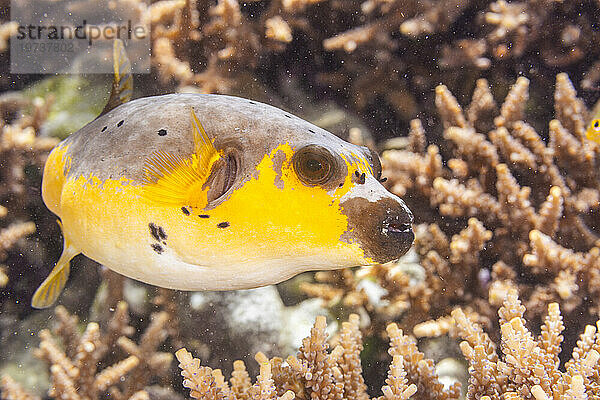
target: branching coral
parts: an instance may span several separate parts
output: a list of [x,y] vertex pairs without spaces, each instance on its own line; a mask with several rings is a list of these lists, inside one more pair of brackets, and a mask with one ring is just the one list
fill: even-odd
[[[253,1],[221,0],[214,2],[187,0],[160,0],[146,6],[136,2],[152,32],[152,73],[163,86],[162,91],[187,91],[229,93],[263,98],[266,89],[275,92],[283,88],[291,77],[298,79],[311,98],[327,93],[344,103],[352,111],[365,117],[378,134],[388,136],[389,126],[402,127],[419,113],[431,117],[430,91],[441,81],[447,82],[455,93],[462,96],[482,70],[488,70],[490,79],[500,87],[510,85],[509,79],[517,73],[529,72],[527,65],[537,65],[535,80],[549,86],[547,70],[557,67],[582,66],[577,81],[583,78],[589,88],[595,77],[583,74],[584,69],[593,70],[600,54],[595,44],[599,39],[598,32],[592,28],[599,10],[597,3],[586,2],[585,12],[574,4],[559,1],[481,2],[448,0],[444,1],[339,0],[297,0]],[[145,94],[156,94],[157,88],[144,88]],[[9,33],[14,27],[6,23],[4,31]]]
[[[235,0],[204,1],[188,0],[159,0],[147,6],[136,0],[134,6],[142,10],[142,20],[151,25],[152,73],[164,87],[158,89],[152,85],[143,89],[145,94],[177,90],[239,94],[264,98],[265,90],[276,93],[292,78],[301,82],[309,98],[320,98],[326,93],[365,118],[378,135],[390,136],[390,125],[395,130],[403,127],[418,114],[431,118],[431,92],[439,82],[446,82],[458,97],[464,96],[482,70],[497,87],[506,87],[517,73],[530,73],[537,82],[549,87],[555,68],[578,67],[574,80],[592,88],[600,51],[595,45],[600,39],[595,27],[600,9],[597,2],[589,1],[581,5],[564,1],[538,0],[509,2],[488,0],[483,2],[446,0],[442,1],[352,0],[259,0],[243,2]],[[0,31],[0,55],[3,38],[15,29],[14,24],[5,23]]]
[[51,101],[37,98],[33,101],[29,101],[17,94],[11,93],[0,96],[0,161],[0,217],[0,287],[6,287],[9,282],[9,272],[7,266],[1,264],[6,260],[17,241],[35,232],[37,228],[33,222],[27,221],[28,217],[25,207],[30,206],[37,201],[31,198],[28,189],[32,184],[31,172],[26,172],[32,168],[41,168],[47,154],[56,145],[57,139],[37,137],[37,131],[47,115],[49,105]]
[[[143,389],[156,377],[164,376],[168,373],[172,358],[171,354],[157,351],[158,346],[167,338],[166,313],[162,312],[154,315],[150,324],[141,336],[139,344],[134,343],[129,337],[135,332],[129,324],[128,308],[126,302],[119,302],[104,330],[95,322],[88,323],[83,333],[79,333],[78,318],[68,313],[64,307],[60,306],[55,309],[57,321],[53,336],[49,330],[44,329],[39,334],[41,341],[35,355],[49,363],[52,383],[48,396],[57,399],[84,400],[98,399],[104,393],[109,393],[112,399],[140,400],[149,398]],[[9,377],[5,377],[2,386],[10,398],[24,393]],[[119,347],[130,355],[125,358],[113,361]],[[62,346],[57,343],[57,336]]]
[[[200,92],[213,92],[228,93],[244,85],[241,72],[249,68],[256,69],[259,60],[264,54],[275,55],[284,50],[294,37],[294,30],[307,24],[294,16],[316,1],[274,1],[256,18],[245,13],[237,0],[219,0],[213,7],[204,2],[198,7],[196,1],[174,2],[166,0],[155,3],[149,9],[153,26],[153,62],[163,83],[175,81],[180,88],[195,86]],[[198,14],[198,8],[202,10],[202,20]],[[192,52],[191,43],[197,43]]]
[[[325,317],[317,317],[309,337],[305,338],[296,356],[289,356],[285,362],[280,358],[268,359],[263,353],[258,353],[255,358],[261,367],[256,383],[252,385],[243,361],[235,361],[234,370],[229,385],[219,370],[214,370],[200,365],[200,360],[196,359],[184,348],[176,353],[184,379],[184,386],[190,389],[190,397],[198,399],[220,399],[224,398],[245,399],[279,399],[290,400],[294,398],[318,400],[323,399],[344,399],[369,400],[367,389],[363,379],[360,358],[362,343],[358,316],[353,314],[342,326],[341,333],[333,350],[328,351]],[[385,385],[381,389],[383,395],[376,400],[392,399],[405,400],[410,398],[419,399],[457,399],[461,391],[458,383],[447,389],[440,383],[434,371],[434,365],[432,360],[425,359],[423,354],[417,349],[414,339],[407,336],[394,324],[389,324],[388,331],[392,359]]]
[[[381,396],[371,398],[367,392],[360,356],[363,346],[359,317],[351,313],[348,321],[343,323],[339,334],[328,341],[325,317],[317,317],[308,337],[304,339],[296,356],[289,356],[286,360],[276,357],[270,359],[260,352],[254,357],[260,366],[260,372],[253,385],[243,361],[234,361],[231,377],[228,382],[220,370],[204,366],[184,348],[176,352],[183,379],[183,386],[189,389],[191,398],[204,400],[219,399],[289,400],[300,399],[406,400],[411,399],[444,400],[459,399],[461,384],[443,385],[437,377],[435,364],[418,349],[415,339],[407,335],[393,322],[385,329],[389,340],[389,354],[392,358]],[[537,338],[528,328],[524,315],[526,309],[520,302],[515,288],[510,286],[498,312],[501,337],[498,346],[479,324],[460,308],[453,310],[450,323],[463,341],[459,346],[470,365],[470,378],[466,392],[466,400],[481,399],[579,399],[594,398],[600,395],[600,326],[588,325],[573,350],[571,359],[560,366],[564,326],[558,303],[549,303]],[[54,384],[49,396],[64,399],[97,398],[98,391],[106,389],[109,385],[128,385],[130,380],[122,376],[129,370],[135,370],[138,358],[132,355],[96,374],[97,353],[107,351],[107,339],[100,339],[98,324],[90,323],[83,334],[77,332],[77,319],[61,308],[56,309],[59,324],[55,332],[61,337],[65,351],[61,350],[47,331],[43,331],[39,354],[50,361]],[[28,394],[10,377],[3,377],[0,385],[3,400],[33,400],[37,398]],[[129,333],[124,303],[120,303],[106,337],[115,337],[110,331]],[[146,392],[138,391],[126,398],[112,386],[111,398],[150,399]],[[148,329],[145,334],[150,336],[153,329]]]
[[558,303],[549,303],[540,336],[536,339],[527,327],[523,315],[525,311],[518,298],[516,290],[511,288],[498,312],[500,319],[501,343],[499,355],[495,345],[477,323],[472,322],[460,309],[455,310],[452,315],[459,330],[459,334],[464,340],[460,346],[463,353],[470,363],[470,382],[466,399],[501,398],[511,398],[545,400],[550,399],[577,399],[594,398],[600,395],[599,384],[600,336],[593,325],[588,325],[573,350],[572,357],[561,370],[559,358],[564,327]]
[[[595,283],[589,283],[589,276],[597,274],[597,249],[594,245],[599,235],[594,230],[598,223],[598,148],[583,138],[587,110],[579,99],[565,74],[557,76],[555,99],[556,119],[549,123],[549,144],[545,143],[538,134],[525,120],[525,103],[528,97],[528,82],[524,77],[517,80],[493,121],[494,127],[486,134],[478,133],[476,126],[490,124],[472,117],[490,106],[490,94],[484,95],[486,83],[481,80],[466,117],[452,95],[441,85],[437,90],[436,102],[445,127],[444,136],[452,152],[446,168],[428,169],[424,168],[437,148],[430,145],[429,152],[419,155],[409,151],[390,151],[382,155],[392,190],[404,194],[414,201],[426,201],[431,207],[433,224],[417,229],[416,247],[428,276],[441,278],[447,291],[459,296],[438,295],[435,289],[429,302],[438,305],[448,300],[472,302],[481,297],[496,306],[508,281],[516,284],[528,300],[528,309],[539,317],[548,302],[571,299],[565,309],[570,314],[580,305],[583,298],[596,292]],[[485,226],[489,233],[472,235],[459,243],[455,237],[450,242],[445,238],[458,224],[448,230],[442,222],[445,217],[468,218],[468,227]],[[482,269],[489,272],[491,280],[481,275]],[[417,158],[413,164],[405,162]],[[452,254],[463,249],[463,254]]]
[[[0,228],[0,261],[6,257],[6,252],[21,238],[35,232],[35,224],[32,222],[15,222],[4,228]],[[7,274],[8,270],[6,266],[0,264],[0,288],[4,287],[8,284],[9,279]],[[0,205],[0,218],[6,217],[8,210],[4,207]]]
[[0,380],[0,395],[2,399],[9,400],[40,400],[39,396],[34,396],[28,393],[22,389],[20,385],[9,376],[3,376]]
[[[600,222],[600,205],[599,147],[584,138],[587,111],[566,75],[557,75],[555,97],[555,119],[549,123],[549,141],[545,141],[525,119],[529,80],[523,77],[518,79],[501,106],[497,107],[486,81],[480,79],[466,113],[444,85],[436,89],[436,103],[444,128],[442,150],[435,144],[425,148],[425,132],[419,119],[412,122],[406,150],[388,150],[381,155],[390,190],[407,200],[417,219],[415,247],[418,257],[412,267],[405,262],[350,271],[316,274],[319,285],[303,284],[307,293],[354,310],[366,309],[374,322],[393,317],[409,330],[416,325],[415,333],[425,336],[436,336],[452,330],[448,315],[457,304],[466,307],[471,317],[488,326],[510,288],[517,286],[525,300],[529,317],[541,319],[548,303],[560,302],[573,329],[593,319],[598,309],[600,251],[597,246]],[[382,291],[377,298],[373,296],[365,277],[373,278]]]

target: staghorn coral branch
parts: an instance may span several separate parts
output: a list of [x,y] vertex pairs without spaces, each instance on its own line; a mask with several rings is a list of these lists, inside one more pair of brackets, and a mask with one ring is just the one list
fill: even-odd
[[[73,316],[62,306],[57,307],[55,311],[57,322],[54,330],[68,354],[59,347],[49,330],[43,330],[39,333],[41,340],[39,347],[34,353],[49,363],[52,380],[52,387],[49,394],[55,398],[94,400],[102,397],[107,391],[114,400],[146,399],[150,396],[142,390],[152,379],[165,375],[172,360],[172,354],[157,352],[156,347],[164,340],[163,329],[164,322],[159,314],[145,331],[139,345],[124,336],[114,338],[119,334],[131,334],[133,328],[129,326],[128,308],[126,302],[119,302],[112,316],[106,318],[107,331],[102,330],[98,323],[92,322],[88,323],[83,333],[79,335],[77,327],[77,318]],[[116,349],[113,344],[131,343],[123,347],[135,350],[136,354],[115,362],[113,357]],[[110,361],[110,366],[99,370],[100,365],[108,365]],[[137,372],[143,368],[144,372]]]
[[[59,365],[52,365],[50,368],[53,384],[49,391],[49,395],[53,397],[68,400],[78,400],[82,399],[78,393],[75,384],[71,378],[65,372]],[[92,388],[84,388],[88,391]]]
[[505,127],[510,128],[514,122],[521,121],[524,119],[526,103],[529,97],[529,80],[524,77],[519,77],[516,82],[511,88],[500,110],[500,116],[494,119],[494,124],[498,127]]
[[560,219],[563,213],[563,199],[561,189],[557,186],[553,186],[550,190],[550,192],[546,200],[542,205],[535,220],[534,228],[545,234],[550,236],[554,236],[558,230]]
[[101,392],[118,382],[122,377],[138,366],[139,362],[138,358],[134,356],[129,356],[129,357],[111,366],[106,368],[96,375],[94,382],[94,386]]
[[435,103],[445,128],[453,127],[464,128],[468,126],[461,107],[456,99],[444,84],[436,87],[435,95],[436,93]]
[[489,82],[485,79],[478,79],[476,82],[476,86],[472,96],[471,102],[467,110],[467,118],[470,125],[474,127],[478,131],[482,132],[482,131],[491,129],[491,123],[487,123],[492,121],[492,117],[497,111],[497,105],[491,92]]
[[35,224],[32,222],[16,222],[5,228],[0,230],[0,257],[6,257],[6,251],[12,247],[18,240],[35,232],[36,230]]
[[183,386],[190,389],[190,397],[197,399],[215,400],[225,398],[220,388],[217,387],[211,368],[207,367],[200,367],[200,360],[193,358],[191,354],[184,348],[177,351],[175,355],[180,364],[179,365],[182,370],[181,375],[184,377]]
[[492,143],[496,146],[503,158],[513,164],[518,168],[535,170],[538,168],[535,155],[526,147],[513,137],[505,127],[499,127],[499,128],[490,132],[489,135]]
[[447,389],[440,383],[435,372],[432,360],[425,359],[424,354],[418,350],[415,340],[403,334],[396,324],[393,323],[388,325],[386,330],[390,339],[390,347],[389,352],[392,357],[399,356],[403,357],[406,372],[410,381],[415,382],[417,387],[417,391],[422,399],[447,399],[458,398],[460,385],[451,387]]
[[24,390],[17,382],[7,375],[3,375],[0,381],[0,395],[2,399],[9,400],[41,400],[38,396],[31,395]]
[[382,387],[383,397],[384,399],[393,400],[407,400],[417,392],[417,386],[414,384],[408,384],[408,380],[406,378],[406,372],[404,369],[404,358],[400,355],[394,355],[386,381],[387,385]]
[[576,97],[576,92],[574,87],[566,73],[561,73],[556,76],[556,88],[554,96],[554,105],[556,117],[566,129],[582,142],[584,141],[585,132],[587,125],[587,110],[582,100]]
[[[309,337],[304,339],[302,347],[297,356],[292,356],[287,359],[288,366],[283,366],[280,358],[268,359],[263,353],[257,353],[255,357],[260,366],[260,373],[252,388],[242,361],[235,361],[234,365],[235,378],[232,374],[232,388],[227,387],[220,371],[205,367],[184,348],[177,351],[176,356],[179,362],[184,386],[191,390],[190,394],[191,398],[218,399],[291,400],[295,398],[319,400],[332,397],[332,392],[320,388],[315,390],[315,382],[329,383],[336,399],[358,399],[369,400],[364,383],[360,361],[360,354],[362,343],[358,327],[359,321],[357,315],[351,315],[349,321],[343,323],[339,344],[331,352],[327,351],[328,345],[325,341],[325,317],[317,317]],[[409,340],[393,323],[387,327],[390,334],[390,352],[393,356],[386,383],[381,389],[383,396],[372,399],[375,400],[420,398],[457,399],[460,393],[460,385],[456,384],[447,389],[438,381],[434,371],[433,361],[424,358],[423,353],[419,352],[413,340]],[[427,388],[437,390],[426,392]],[[397,354],[399,352],[411,355]]]

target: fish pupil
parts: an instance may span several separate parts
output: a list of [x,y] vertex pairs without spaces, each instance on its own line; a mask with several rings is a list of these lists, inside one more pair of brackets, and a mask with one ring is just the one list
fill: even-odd
[[308,161],[307,159],[307,164],[306,166],[308,171],[315,173],[320,171],[323,167],[322,163],[318,160],[314,159],[309,159]]
[[596,128],[600,127],[600,121],[598,120],[597,119],[594,123],[594,128]]

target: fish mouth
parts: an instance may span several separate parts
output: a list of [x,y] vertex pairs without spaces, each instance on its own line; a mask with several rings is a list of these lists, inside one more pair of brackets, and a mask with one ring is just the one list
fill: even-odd
[[412,234],[412,221],[408,222],[404,222],[400,221],[398,217],[394,217],[392,218],[388,218],[383,222],[382,227],[382,233],[390,235],[401,235]]
[[398,258],[406,253],[411,246],[414,240],[414,233],[412,228],[412,224],[414,220],[413,216],[409,209],[402,202],[399,207],[388,209],[388,214],[383,220],[381,224],[381,239],[387,244],[382,247],[387,248],[387,253],[390,255],[384,259],[387,261],[391,261]]
[[384,263],[396,260],[406,253],[410,248],[414,240],[412,225],[414,219],[411,212],[401,199],[387,197],[374,202],[359,198],[350,199],[342,204],[345,213],[348,217],[349,230],[348,235],[356,239],[360,243],[365,255],[376,263]]

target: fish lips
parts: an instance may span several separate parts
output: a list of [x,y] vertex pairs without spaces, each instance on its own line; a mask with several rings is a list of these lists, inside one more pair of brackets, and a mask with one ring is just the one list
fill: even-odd
[[347,238],[359,243],[363,250],[365,255],[377,263],[385,263],[398,259],[409,250],[414,240],[414,233],[412,228],[413,216],[411,212],[402,200],[395,197],[385,197],[373,202],[361,197],[355,197],[347,200],[341,204],[344,213],[348,218],[348,227]]

